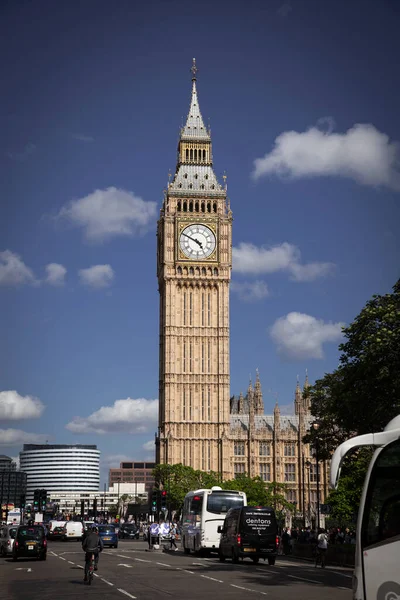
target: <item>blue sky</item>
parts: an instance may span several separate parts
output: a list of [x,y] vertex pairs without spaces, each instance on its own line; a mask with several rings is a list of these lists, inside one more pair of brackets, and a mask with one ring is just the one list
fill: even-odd
[[197,57],[199,103],[205,123],[210,117],[215,171],[221,181],[225,169],[234,221],[234,257],[231,300],[231,394],[246,389],[250,375],[259,369],[267,413],[277,400],[284,406],[292,403],[297,373],[303,382],[306,367],[312,382],[337,366],[341,324],[350,322],[373,293],[388,293],[398,276],[400,206],[398,74],[400,6],[394,1],[356,0],[350,3],[313,0],[190,3],[179,0],[147,3],[91,1],[62,3],[17,1],[2,3],[0,43],[3,57],[1,109],[0,326],[2,340],[0,362],[1,452],[16,456],[24,442],[46,440],[56,443],[96,443],[102,452],[103,470],[125,458],[151,459],[156,422],[158,387],[158,304],[155,226],[169,172],[175,173],[178,132],[190,103],[192,56]]

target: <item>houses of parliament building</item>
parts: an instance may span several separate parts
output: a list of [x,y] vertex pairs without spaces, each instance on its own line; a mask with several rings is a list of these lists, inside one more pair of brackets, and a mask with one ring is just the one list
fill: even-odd
[[[232,214],[225,184],[218,181],[213,168],[211,132],[205,125],[200,111],[197,92],[197,67],[193,58],[191,103],[185,125],[181,128],[178,146],[176,172],[165,191],[157,228],[157,274],[160,299],[159,372],[159,423],[156,441],[156,462],[171,464],[183,463],[196,469],[217,472],[224,481],[242,474],[261,477],[265,482],[279,482],[287,484],[287,501],[295,503],[299,512],[312,513],[316,504],[316,462],[310,447],[301,442],[312,421],[308,403],[298,381],[296,389],[293,415],[281,415],[278,403],[272,415],[265,415],[260,377],[258,373],[253,385],[250,381],[246,395],[230,396],[229,323],[229,291],[232,261]],[[327,493],[327,478],[326,465],[319,463],[320,503]]]

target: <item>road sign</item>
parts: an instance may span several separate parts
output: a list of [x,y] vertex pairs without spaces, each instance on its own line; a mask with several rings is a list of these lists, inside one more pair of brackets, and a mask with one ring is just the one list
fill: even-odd
[[157,509],[156,506],[152,506],[152,508],[151,506],[152,512],[156,512]]

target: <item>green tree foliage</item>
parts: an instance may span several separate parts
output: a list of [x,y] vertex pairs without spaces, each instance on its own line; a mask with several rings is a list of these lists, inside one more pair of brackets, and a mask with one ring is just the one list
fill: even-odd
[[326,501],[331,507],[331,513],[329,516],[329,521],[332,525],[337,526],[354,528],[355,524],[355,517],[357,514],[366,472],[372,455],[372,450],[368,448],[361,448],[354,454],[346,458],[343,464],[341,477],[337,489],[331,491],[328,496]]
[[219,485],[218,480],[218,475],[213,472],[203,472],[181,464],[171,465],[162,464],[156,466],[153,473],[157,487],[167,490],[168,496],[168,502],[171,510],[179,510],[183,504],[185,496],[189,491],[204,488],[211,488],[212,486]]
[[[400,279],[394,286],[392,294],[374,295],[351,324],[344,329],[345,341],[339,347],[341,353],[339,366],[332,374],[327,374],[308,390],[311,401],[311,412],[320,422],[320,428],[317,434],[321,443],[321,457],[327,457],[345,439],[352,436],[382,430],[389,421],[400,412]],[[312,441],[315,434],[311,433],[305,441]]]
[[259,477],[250,478],[244,475],[232,480],[220,482],[216,472],[203,472],[181,464],[171,465],[160,464],[152,471],[155,478],[157,488],[167,490],[168,496],[168,504],[172,510],[180,510],[183,504],[185,496],[189,491],[200,489],[207,489],[218,485],[224,489],[245,491],[249,505],[271,506],[281,509],[293,510],[293,505],[285,499],[286,484],[266,483]]
[[294,506],[285,499],[285,492],[287,488],[286,484],[273,483],[266,483],[258,476],[252,478],[245,475],[241,475],[233,480],[224,481],[221,485],[222,489],[243,491],[246,493],[248,506],[260,506],[273,507],[281,509],[284,508],[293,512]]
[[[350,437],[367,433],[381,431],[391,419],[400,413],[400,279],[395,285],[391,294],[373,296],[350,325],[343,330],[345,340],[339,347],[341,354],[338,368],[333,373],[327,374],[306,391],[311,401],[311,413],[320,423],[317,431],[312,430],[305,436],[304,441],[315,445],[317,440],[320,459],[329,459],[337,446]],[[343,466],[341,478],[337,490],[331,492],[326,500],[333,508],[332,518],[343,524],[349,524],[358,509],[364,478],[371,455],[371,449],[365,448],[348,456]]]

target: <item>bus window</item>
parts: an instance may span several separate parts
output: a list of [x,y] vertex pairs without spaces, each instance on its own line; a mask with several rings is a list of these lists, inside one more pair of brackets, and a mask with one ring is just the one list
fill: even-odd
[[229,495],[223,492],[223,493],[214,492],[208,496],[207,503],[207,511],[216,514],[226,514],[230,508],[241,508],[244,504],[244,499],[240,494],[236,494]]
[[203,495],[194,495],[191,501],[190,508],[190,513],[192,516],[192,521],[196,523],[200,521],[201,520],[201,516],[203,503]]
[[390,539],[400,535],[400,440],[396,440],[382,449],[374,465],[371,475],[367,493],[362,525],[361,540],[363,549],[374,545],[384,543],[390,543]]

